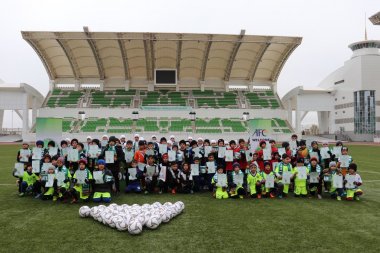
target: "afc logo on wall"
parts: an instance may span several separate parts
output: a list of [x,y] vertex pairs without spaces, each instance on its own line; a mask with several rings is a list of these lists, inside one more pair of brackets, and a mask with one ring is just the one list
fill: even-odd
[[255,129],[252,133],[250,138],[252,142],[253,141],[258,142],[262,140],[269,141],[270,139],[268,135],[269,135],[268,130],[266,129]]

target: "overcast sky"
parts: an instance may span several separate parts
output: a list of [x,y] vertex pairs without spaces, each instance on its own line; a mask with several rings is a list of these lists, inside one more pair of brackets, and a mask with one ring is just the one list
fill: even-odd
[[[89,26],[91,31],[157,32],[173,32],[238,34],[244,28],[249,35],[270,35],[299,36],[303,37],[303,42],[292,54],[283,69],[278,81],[278,91],[281,97],[295,86],[303,85],[307,87],[315,86],[330,73],[342,65],[351,55],[351,51],[347,46],[351,43],[364,39],[365,12],[369,17],[380,10],[380,0],[232,0],[193,0],[189,1],[171,0],[59,0],[2,0],[1,4],[2,12],[0,16],[0,78],[8,83],[27,83],[35,87],[45,96],[48,91],[48,76],[38,56],[22,38],[20,31],[25,30],[40,31],[82,31],[82,26]],[[380,27],[373,26],[367,18],[366,22],[369,39],[380,39]]]

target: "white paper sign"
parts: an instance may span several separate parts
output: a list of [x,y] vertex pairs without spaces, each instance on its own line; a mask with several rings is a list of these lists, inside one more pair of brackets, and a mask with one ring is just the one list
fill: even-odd
[[21,155],[20,161],[23,162],[27,162],[29,161],[29,157],[27,156],[30,156],[30,150],[28,149],[24,150],[26,149],[21,149],[20,152],[20,157]]
[[265,183],[265,188],[274,188],[274,175],[269,174],[269,175],[266,176]]
[[101,140],[101,146],[104,147],[108,144],[108,140]]
[[335,155],[338,159],[341,155],[341,147],[340,146],[337,146],[333,147],[333,152],[331,153],[335,154]]
[[271,149],[264,149],[263,152],[263,159],[266,160],[270,160],[272,159],[271,154]]
[[176,160],[176,151],[174,151],[170,150],[169,152],[168,150],[168,154],[169,162],[177,161]]
[[68,152],[69,148],[67,147],[63,148],[61,148],[61,156],[67,156],[68,154]]
[[87,171],[85,170],[78,170],[74,173],[76,174],[77,184],[85,184],[85,180],[87,177]]
[[237,185],[237,186],[241,186],[243,185],[244,175],[243,173],[239,174],[236,175],[235,173],[233,176],[233,183]]
[[77,149],[70,149],[68,152],[68,161],[73,162],[78,162],[79,158],[79,153]]
[[282,175],[282,183],[286,185],[289,185],[291,182],[292,173],[289,171],[284,171]]
[[139,170],[143,172],[146,165],[147,164],[142,163],[138,163],[138,166]]
[[96,145],[89,145],[88,153],[90,158],[96,158],[99,151],[99,147]]
[[323,181],[326,182],[331,182],[331,175],[329,174],[325,174],[323,178]]
[[233,160],[233,150],[225,150],[225,161],[228,162],[232,162]]
[[132,150],[128,151],[129,150],[125,150],[125,159],[127,163],[128,163],[132,162],[133,158],[134,155]]
[[32,159],[38,159],[38,160],[42,159],[42,148],[40,148],[34,147],[32,152],[33,154]]
[[225,157],[226,147],[219,147],[218,150],[218,158],[224,158]]
[[166,181],[166,177],[167,167],[165,166],[161,166],[161,169],[159,175],[159,180],[162,180],[164,182]]
[[217,181],[216,185],[220,187],[227,187],[227,175],[225,174],[217,174]]
[[280,156],[281,158],[282,156],[282,155],[286,153],[286,152],[285,148],[278,148],[278,152]]
[[246,158],[247,162],[251,162],[252,160],[252,152],[250,150],[246,150],[245,153]]
[[180,163],[181,162],[183,161],[184,153],[182,151],[178,151],[177,154],[177,159]]
[[138,179],[137,178],[137,173],[136,168],[128,168],[129,179],[130,181]]
[[194,148],[192,150],[194,153],[194,157],[199,157],[200,159],[201,155],[200,152],[200,148],[198,147]]
[[340,164],[340,168],[348,168],[350,161],[350,157],[347,155],[341,155],[339,158]]
[[272,170],[274,171],[277,166],[279,163],[280,162],[273,162],[272,165]]
[[54,184],[55,174],[48,174],[47,176],[47,180],[45,184],[45,187],[53,187]]
[[191,164],[191,174],[194,176],[199,176],[199,164]]
[[64,183],[64,182],[66,178],[65,173],[61,171],[62,172],[58,172],[56,175],[57,181],[57,186],[59,186],[59,187],[65,184]]
[[33,167],[32,172],[35,173],[40,173],[40,160],[33,160],[32,163],[32,169]]
[[215,173],[216,168],[215,167],[215,162],[211,161],[213,162],[208,162],[206,163],[207,169],[208,174],[212,174]]
[[206,146],[204,147],[205,157],[208,157],[209,153],[211,153],[212,149],[212,147],[210,146]]
[[298,170],[297,179],[307,179],[307,168],[304,166],[300,166],[302,167],[297,167]]
[[297,149],[297,142],[292,140],[292,141],[289,142],[290,149],[295,150]]
[[320,152],[322,159],[330,159],[331,157],[329,153],[328,154],[329,148],[327,147],[322,147]]
[[343,177],[344,176],[335,174],[334,176],[333,174],[333,188],[343,188]]
[[115,155],[114,151],[105,151],[106,164],[107,163],[113,164],[114,162],[114,153]]
[[52,163],[43,163],[42,166],[41,170],[43,174],[44,172],[46,175],[50,167],[52,167]]
[[167,153],[168,149],[167,144],[159,144],[159,152],[160,154],[164,154]]
[[310,172],[310,183],[319,183],[318,176],[319,176],[318,172]]
[[155,166],[151,166],[147,165],[146,168],[146,173],[147,177],[152,178],[155,172],[156,168]]
[[103,184],[104,182],[103,175],[103,171],[94,171],[93,174],[94,179],[96,184]]
[[16,171],[15,175],[21,177],[22,177],[24,173],[24,164],[22,163],[15,163],[15,167]]
[[48,152],[50,156],[54,156],[57,155],[58,151],[58,148],[56,147],[49,147]]
[[147,149],[145,153],[146,153],[146,156],[154,155],[154,150],[152,149]]
[[345,186],[347,189],[351,189],[355,188],[354,181],[355,183],[355,175],[351,175],[347,174],[345,177],[346,182],[347,181],[345,185]]

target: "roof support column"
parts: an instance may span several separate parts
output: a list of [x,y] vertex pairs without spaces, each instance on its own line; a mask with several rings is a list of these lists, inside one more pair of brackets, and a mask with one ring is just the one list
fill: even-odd
[[205,81],[200,81],[200,86],[202,93],[205,89]]
[[277,82],[272,82],[272,89],[274,94],[277,94]]
[[130,85],[130,81],[129,80],[125,80],[124,85],[125,83],[125,91],[129,91]]
[[4,114],[4,110],[2,109],[0,109],[0,131],[2,131],[3,127]]
[[225,91],[228,92],[229,92],[229,82],[227,81],[224,82],[225,86]]
[[293,120],[292,115],[293,117],[292,113],[293,115],[292,105],[291,107],[292,103],[292,101],[290,98],[287,102],[288,119],[288,121],[292,127],[293,125]]
[[29,118],[28,109],[28,105],[27,101],[28,97],[26,93],[24,93],[23,96],[23,100],[25,103],[24,107],[22,111],[23,128],[22,130],[23,136],[28,134],[29,128]]
[[101,80],[100,85],[100,91],[104,91],[104,80]]
[[33,96],[32,99],[32,126],[36,123],[37,111],[37,100],[35,96]]
[[74,85],[74,90],[77,91],[79,90],[80,83],[79,80],[75,80]]
[[55,81],[53,80],[49,80],[49,90],[52,91],[54,90],[55,86]]

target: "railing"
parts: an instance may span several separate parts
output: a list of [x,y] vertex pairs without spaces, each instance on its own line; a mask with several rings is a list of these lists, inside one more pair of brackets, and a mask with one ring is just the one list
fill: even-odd
[[22,134],[22,128],[4,128],[0,129],[0,135],[11,135]]

